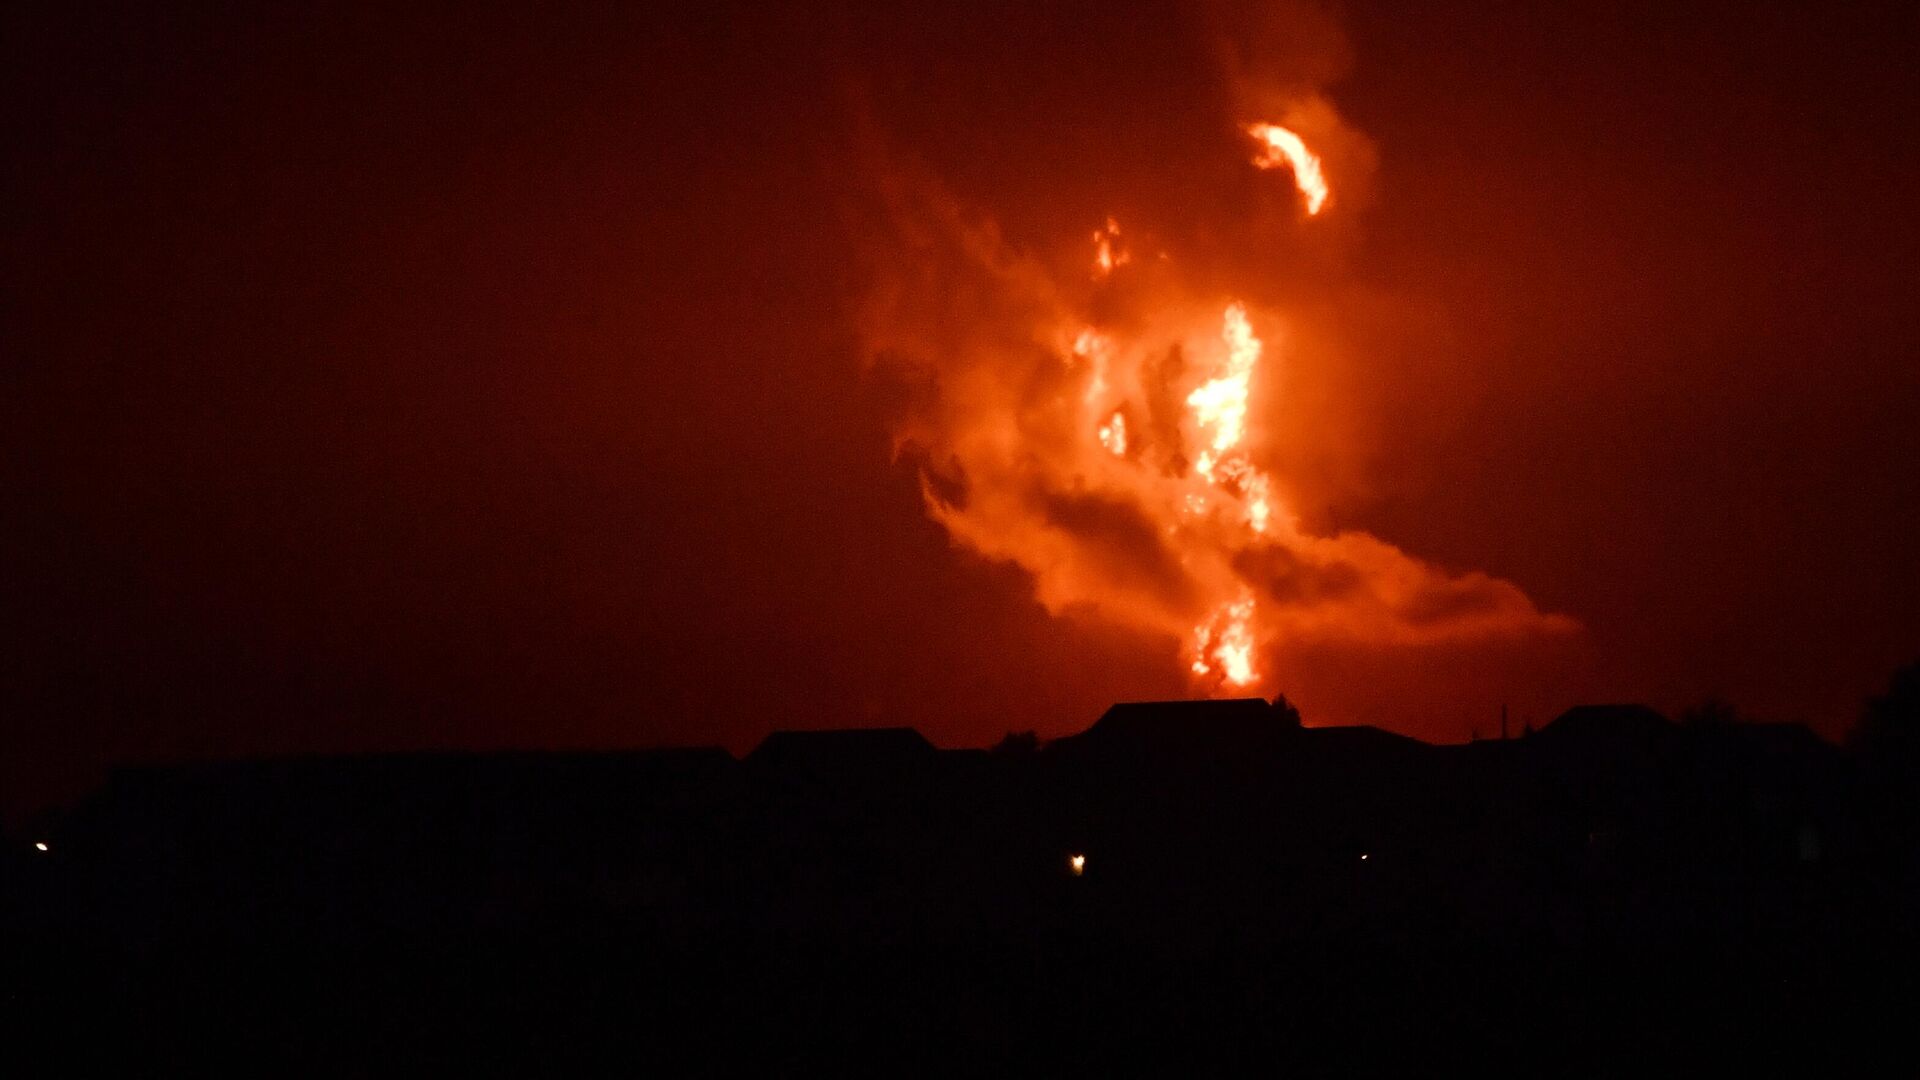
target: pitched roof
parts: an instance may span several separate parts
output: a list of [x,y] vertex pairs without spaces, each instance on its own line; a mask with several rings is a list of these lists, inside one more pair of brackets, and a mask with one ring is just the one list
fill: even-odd
[[1199,745],[1256,745],[1299,732],[1296,715],[1279,709],[1263,699],[1243,699],[1136,702],[1113,705],[1087,731],[1055,741],[1052,746],[1066,750],[1127,747],[1141,749],[1189,748]]
[[1359,754],[1405,754],[1432,749],[1431,745],[1420,740],[1372,726],[1356,725],[1308,728],[1302,733],[1309,744],[1329,751]]
[[1640,704],[1602,704],[1576,706],[1567,710],[1538,732],[1537,736],[1555,740],[1602,741],[1606,742],[1643,741],[1661,738],[1674,733],[1675,727],[1665,716],[1648,706]]

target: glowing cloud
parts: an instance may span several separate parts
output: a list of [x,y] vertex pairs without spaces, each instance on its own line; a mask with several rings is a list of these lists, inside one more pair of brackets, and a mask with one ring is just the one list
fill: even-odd
[[[869,351],[917,388],[896,427],[896,449],[919,464],[927,513],[963,548],[1026,568],[1041,603],[1054,613],[1083,612],[1169,637],[1201,690],[1240,693],[1262,686],[1272,651],[1332,641],[1392,645],[1559,633],[1574,628],[1568,619],[1541,613],[1515,585],[1481,574],[1443,572],[1364,532],[1304,532],[1264,454],[1262,407],[1285,395],[1285,316],[1218,290],[1216,275],[1196,274],[1208,287],[1188,288],[1178,257],[1134,263],[1120,244],[1121,224],[1107,217],[1078,255],[1015,249],[985,217],[927,184],[894,183],[888,188],[894,240],[881,254],[885,269],[864,321]],[[1329,192],[1317,157],[1288,129],[1259,123],[1248,129],[1265,147],[1255,166],[1289,165],[1311,215],[1325,207]]]

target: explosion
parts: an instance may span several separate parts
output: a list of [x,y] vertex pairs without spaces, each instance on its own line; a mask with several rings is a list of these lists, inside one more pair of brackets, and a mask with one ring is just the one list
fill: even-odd
[[[1569,620],[1540,613],[1517,587],[1481,573],[1447,574],[1364,532],[1311,535],[1288,506],[1263,442],[1261,409],[1285,392],[1287,319],[1242,297],[1190,286],[1174,256],[1135,260],[1132,252],[1160,247],[1151,232],[1125,234],[1114,216],[1100,223],[1077,262],[1012,248],[993,226],[945,195],[895,185],[889,202],[908,257],[875,296],[866,327],[871,350],[911,376],[918,392],[896,431],[896,450],[919,464],[926,510],[962,548],[1027,569],[1040,602],[1054,614],[1086,613],[1175,639],[1200,690],[1240,694],[1265,685],[1263,657],[1293,645],[1329,641],[1404,644],[1565,631]],[[1317,219],[1331,192],[1322,161],[1294,131],[1264,121],[1241,128],[1261,145],[1252,168],[1288,167],[1308,219]]]

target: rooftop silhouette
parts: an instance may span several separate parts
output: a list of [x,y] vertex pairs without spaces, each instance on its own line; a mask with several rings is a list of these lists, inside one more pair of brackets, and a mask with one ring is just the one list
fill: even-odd
[[[602,753],[415,753],[126,767],[30,848],[16,838],[7,859],[12,935],[119,972],[132,955],[157,964],[123,985],[122,1006],[152,1010],[183,958],[237,972],[263,955],[334,964],[326,981],[279,986],[270,999],[299,1011],[332,994],[376,994],[373,973],[399,963],[416,980],[478,954],[523,957],[472,986],[438,990],[440,1018],[525,1006],[524,963],[560,964],[572,1009],[602,1008],[575,993],[629,964],[676,988],[675,1005],[638,988],[615,994],[696,1030],[727,1012],[736,970],[765,982],[758,1022],[785,1031],[808,994],[924,1027],[940,1009],[997,1009],[1006,978],[1034,979],[1010,999],[1052,1009],[1067,994],[1112,1022],[1161,999],[1166,980],[1200,980],[1190,1024],[1232,1024],[1256,957],[1293,973],[1288,1030],[1326,1035],[1335,1019],[1307,988],[1358,994],[1404,1021],[1428,1005],[1373,984],[1478,993],[1533,1017],[1536,1053],[1622,993],[1724,993],[1727,979],[1782,978],[1795,1008],[1807,1007],[1834,964],[1883,970],[1911,941],[1914,836],[1895,786],[1862,784],[1858,757],[1794,725],[1676,724],[1645,706],[1581,706],[1523,737],[1438,747],[1369,727],[1305,727],[1290,704],[1245,700],[1120,703],[1078,735],[993,751],[937,749],[912,728],[774,732],[742,760],[714,748]],[[218,979],[173,1004],[216,1012],[241,1006]],[[1564,996],[1552,1005],[1475,981],[1487,970]],[[1462,1032],[1492,1033],[1492,1019],[1443,1011]]]

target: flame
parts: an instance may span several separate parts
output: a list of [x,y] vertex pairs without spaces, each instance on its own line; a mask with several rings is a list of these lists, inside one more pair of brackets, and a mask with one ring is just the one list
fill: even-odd
[[1324,175],[1320,159],[1309,150],[1303,140],[1291,130],[1271,123],[1257,122],[1246,127],[1247,133],[1262,144],[1260,150],[1251,162],[1258,168],[1269,169],[1285,165],[1292,171],[1297,188],[1305,199],[1308,215],[1317,215],[1326,203],[1331,191]]
[[[1252,381],[1266,346],[1254,330],[1244,303],[1235,299],[1226,305],[1221,316],[1213,374],[1186,394],[1184,400],[1204,447],[1190,466],[1189,476],[1208,486],[1219,488],[1243,507],[1240,519],[1253,534],[1265,534],[1272,519],[1271,481],[1243,453]],[[1255,600],[1244,590],[1237,598],[1218,604],[1192,632],[1190,670],[1199,677],[1213,677],[1232,688],[1247,688],[1260,680],[1253,665]],[[1091,325],[1077,332],[1071,352],[1091,364],[1084,401],[1091,406],[1109,392],[1108,372],[1115,346],[1113,340]],[[1112,242],[1119,234],[1118,222],[1109,216],[1104,229],[1095,231],[1092,278],[1102,282],[1127,260],[1115,258]],[[1113,456],[1124,458],[1129,447],[1125,412],[1115,408],[1094,430],[1095,439]],[[1210,504],[1204,492],[1186,491],[1175,509],[1190,517],[1204,513]]]
[[1251,624],[1256,611],[1252,596],[1244,595],[1238,599],[1223,605],[1195,630],[1192,646],[1194,658],[1189,666],[1195,675],[1206,676],[1217,672],[1225,683],[1238,688],[1250,687],[1260,679],[1251,665],[1254,646]]
[[1093,231],[1093,240],[1096,246],[1095,265],[1095,277],[1106,277],[1116,269],[1131,262],[1130,253],[1119,246],[1120,230],[1117,221],[1112,217],[1107,217],[1104,228]]
[[[899,423],[896,444],[918,461],[927,513],[962,547],[1027,569],[1041,604],[1054,613],[1087,612],[1177,641],[1185,668],[1206,692],[1241,692],[1264,684],[1270,653],[1331,640],[1383,645],[1561,633],[1575,628],[1569,619],[1540,613],[1518,587],[1480,573],[1445,573],[1364,532],[1311,535],[1302,529],[1264,441],[1263,422],[1286,397],[1288,325],[1284,313],[1255,304],[1247,291],[1218,292],[1217,275],[1196,271],[1197,290],[1171,254],[1133,263],[1111,216],[1091,232],[1091,261],[1016,249],[992,226],[938,190],[894,205],[906,265],[875,295],[865,331],[873,355],[909,360],[930,390]],[[1246,128],[1265,147],[1255,166],[1288,165],[1312,215],[1330,198],[1319,161],[1293,132],[1268,123]],[[1159,250],[1163,238],[1141,232]]]
[[1090,376],[1082,399],[1090,406],[1107,393],[1106,373],[1111,351],[1111,343],[1091,327],[1081,329],[1075,339],[1072,348],[1073,355],[1086,361],[1090,366]]
[[[1231,450],[1241,442],[1244,432],[1251,375],[1263,349],[1262,342],[1252,333],[1244,305],[1236,301],[1226,308],[1221,335],[1227,350],[1224,372],[1191,391],[1186,400],[1201,428],[1211,432],[1211,449],[1201,456],[1210,462],[1217,455]],[[1211,469],[1204,467],[1200,470],[1206,474]]]
[[1251,471],[1241,482],[1247,508],[1247,523],[1255,533],[1266,534],[1272,516],[1270,482],[1266,475]]

